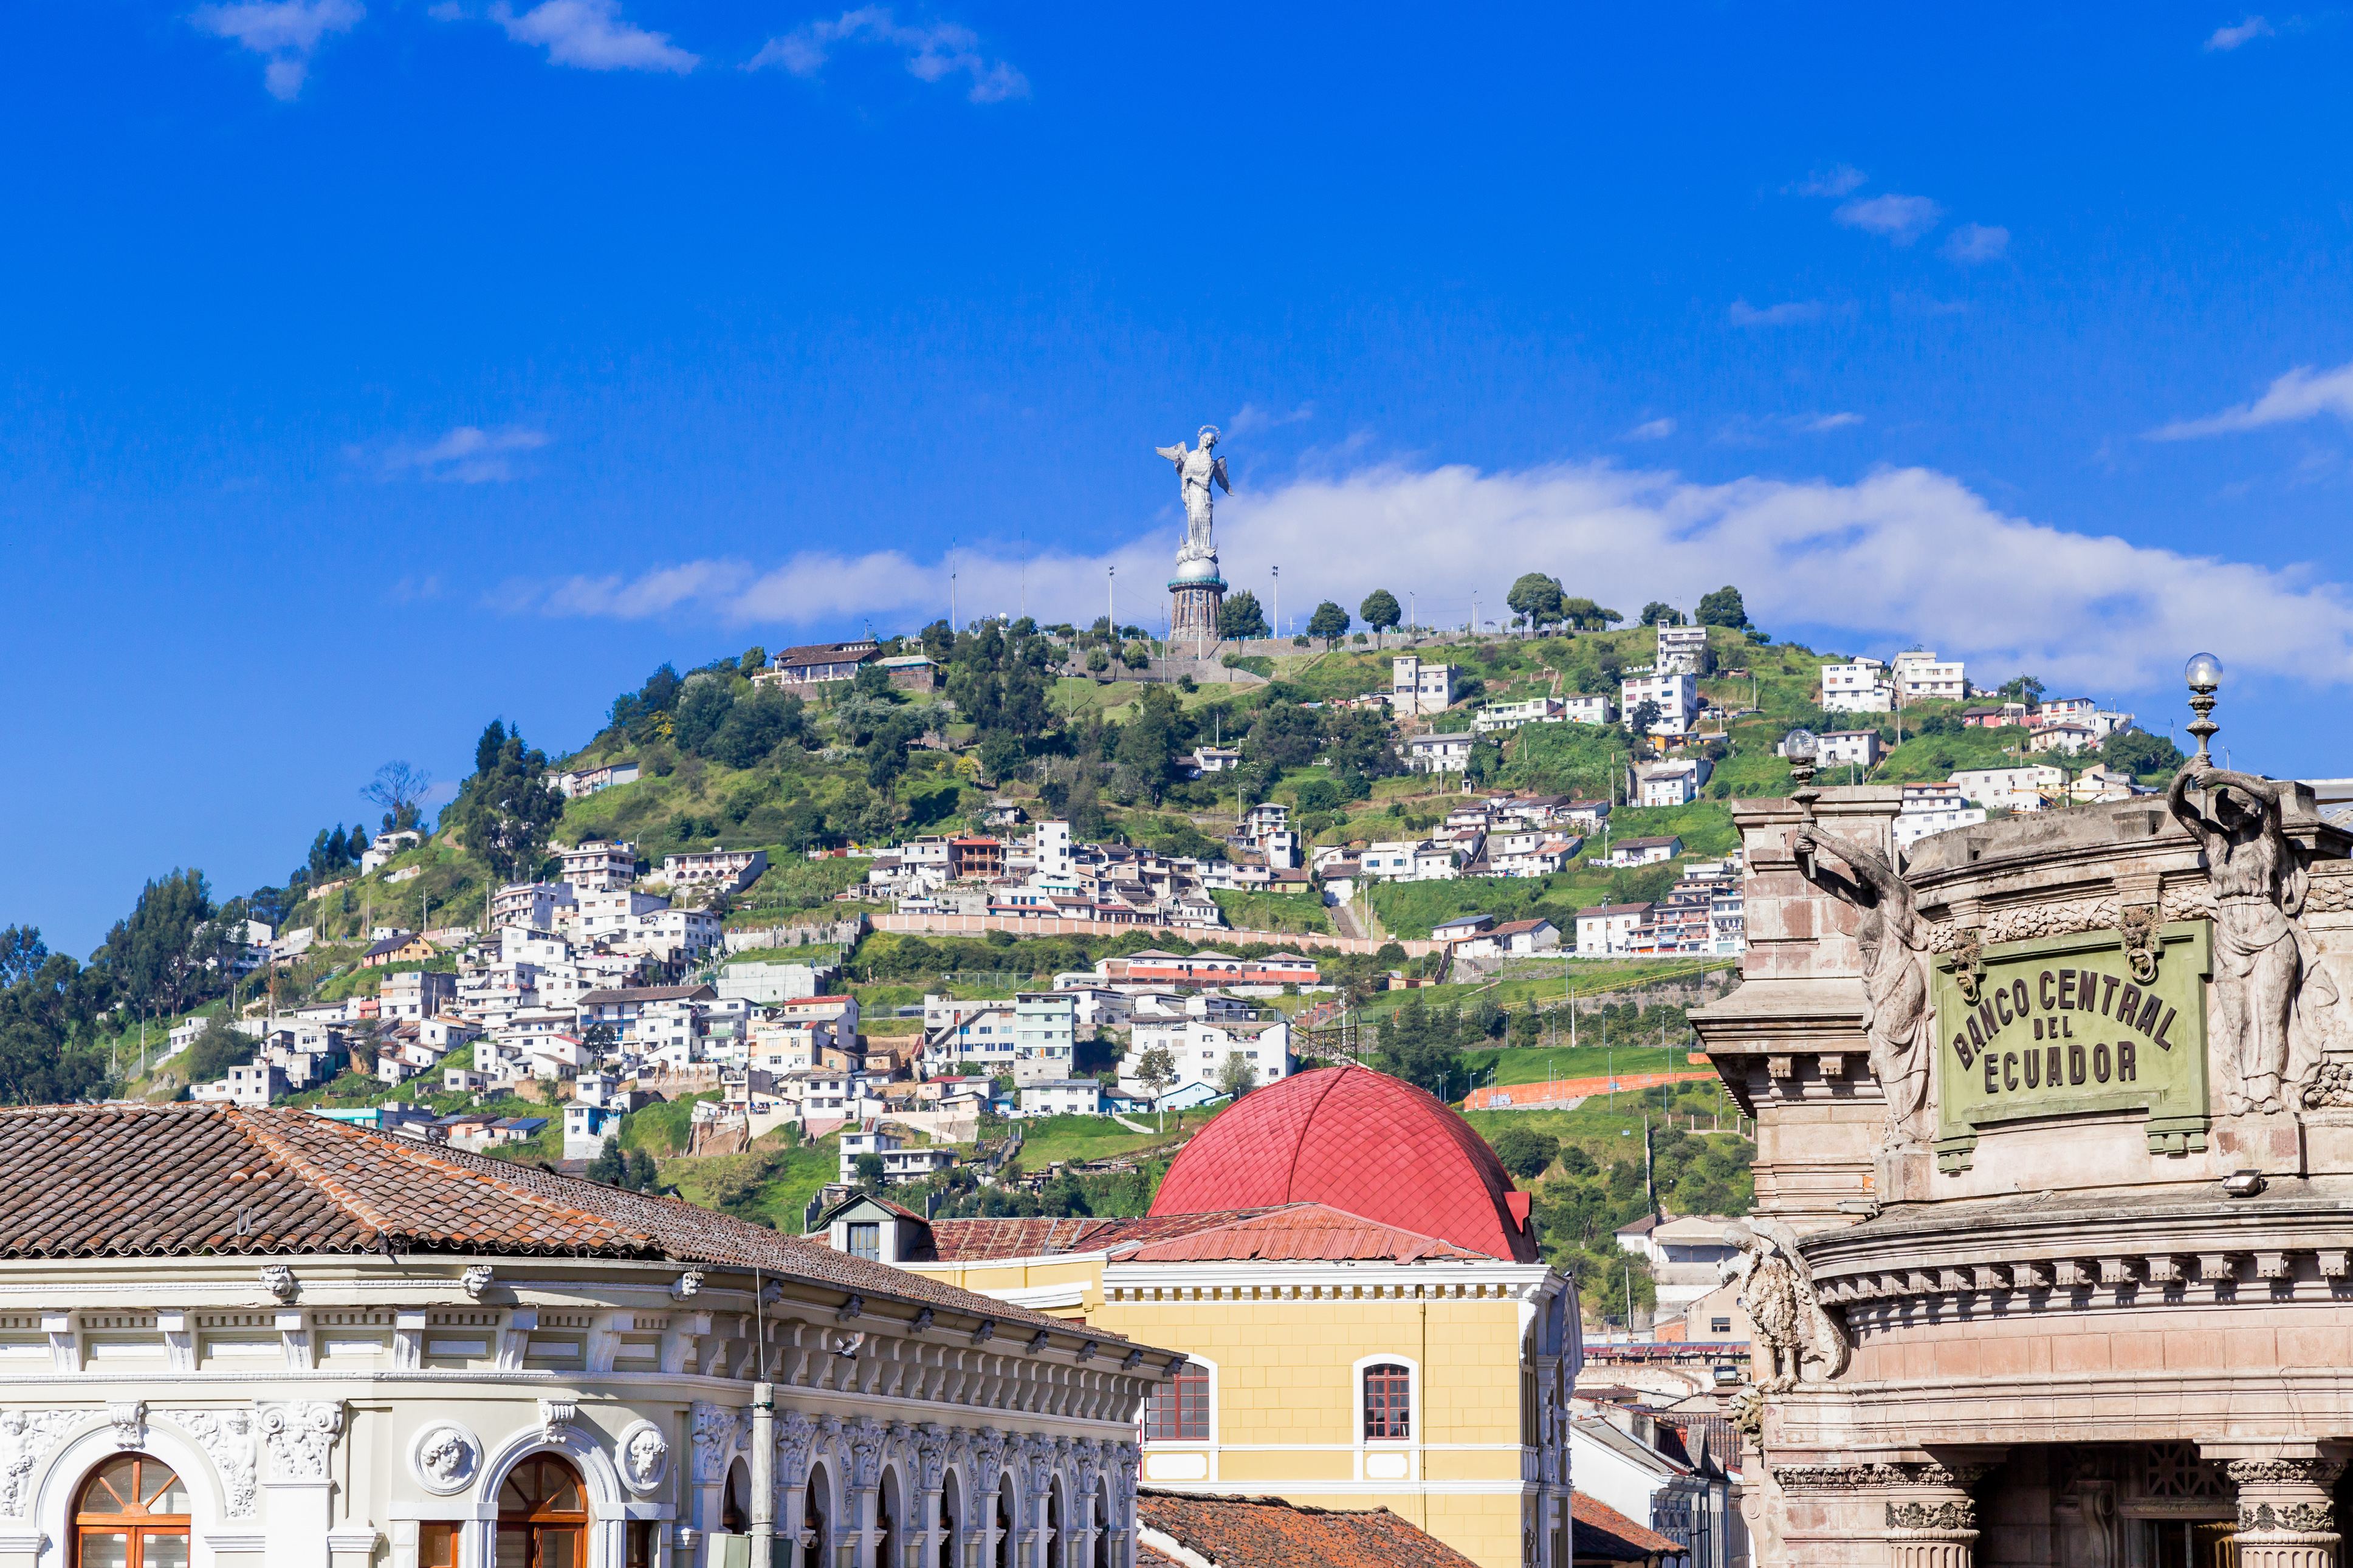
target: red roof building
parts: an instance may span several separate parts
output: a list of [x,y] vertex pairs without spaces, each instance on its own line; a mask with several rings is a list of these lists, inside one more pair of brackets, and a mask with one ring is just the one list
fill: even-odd
[[1292,1503],[1280,1498],[1172,1492],[1146,1489],[1138,1493],[1139,1563],[1146,1551],[1172,1563],[1207,1564],[1213,1568],[1474,1568],[1473,1561],[1387,1509],[1335,1510]]
[[1539,1260],[1525,1194],[1517,1192],[1489,1146],[1461,1117],[1425,1091],[1369,1068],[1347,1066],[1310,1071],[1251,1094],[1222,1113],[1180,1152],[1159,1188],[1150,1213],[1157,1216],[1316,1203],[1402,1232],[1449,1242],[1475,1253],[1521,1263]]

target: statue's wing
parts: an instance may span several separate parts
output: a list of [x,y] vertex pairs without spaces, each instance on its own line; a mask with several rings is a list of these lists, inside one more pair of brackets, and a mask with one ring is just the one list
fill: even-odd
[[1225,460],[1221,456],[1214,459],[1212,477],[1217,484],[1230,494],[1230,488]]
[[1806,1264],[1798,1248],[1798,1235],[1785,1223],[1760,1215],[1750,1217],[1746,1222],[1752,1230],[1769,1240],[1795,1264],[1803,1269]]
[[1181,462],[1187,454],[1187,447],[1182,442],[1171,447],[1158,447],[1155,448],[1156,454],[1174,462]]

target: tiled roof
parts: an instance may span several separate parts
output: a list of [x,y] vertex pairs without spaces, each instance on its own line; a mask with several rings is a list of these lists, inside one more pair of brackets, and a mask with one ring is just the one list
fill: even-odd
[[932,1225],[939,1258],[944,1262],[970,1262],[1103,1251],[1129,1241],[1146,1244],[1226,1224],[1262,1211],[1229,1211],[1210,1214],[1112,1218],[979,1218],[933,1220]]
[[1646,1527],[1582,1492],[1572,1492],[1573,1554],[1579,1562],[1591,1559],[1608,1562],[1641,1563],[1663,1554],[1681,1554],[1684,1549],[1680,1543]]
[[1301,1204],[1201,1228],[1144,1246],[1127,1261],[1159,1262],[1229,1260],[1382,1260],[1407,1262],[1427,1258],[1477,1259],[1485,1256],[1448,1241],[1388,1226],[1320,1204]]
[[1137,1495],[1137,1520],[1145,1542],[1166,1554],[1167,1549],[1152,1541],[1154,1535],[1220,1568],[1472,1568],[1472,1561],[1388,1510],[1338,1510],[1295,1504],[1278,1498],[1169,1493],[1144,1488]]
[[213,1254],[446,1253],[477,1256],[561,1255],[752,1267],[839,1290],[1113,1342],[1122,1337],[1020,1309],[676,1200],[653,1197],[440,1145],[369,1132],[303,1110],[239,1108],[216,1102],[153,1106],[111,1105],[0,1108],[0,1258],[89,1258]]
[[716,990],[706,984],[615,988],[593,990],[583,994],[578,1000],[580,1005],[597,1005],[636,1002],[679,1000],[708,1000],[716,998]]

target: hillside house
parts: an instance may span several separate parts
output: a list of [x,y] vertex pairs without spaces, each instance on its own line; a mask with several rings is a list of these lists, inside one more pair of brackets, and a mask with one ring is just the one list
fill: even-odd
[[638,847],[632,842],[597,838],[585,840],[574,847],[558,850],[563,882],[577,892],[603,892],[630,887],[636,879],[638,857]]
[[1886,668],[1879,659],[1860,658],[1845,662],[1820,666],[1821,689],[1820,706],[1828,711],[1887,712],[1893,710],[1894,689]]
[[1594,906],[1578,910],[1575,917],[1577,954],[1587,958],[1622,954],[1631,951],[1639,932],[1647,922],[1652,906],[1648,901],[1626,904]]
[[1904,784],[1902,804],[1891,829],[1896,847],[1905,850],[1923,837],[1957,827],[1983,824],[1988,818],[1986,809],[1971,805],[1960,787],[1951,783]]
[[1454,667],[1446,664],[1426,663],[1414,654],[1394,658],[1389,701],[1392,715],[1400,718],[1444,712],[1454,702]]
[[1653,736],[1676,736],[1688,733],[1698,718],[1699,705],[1696,676],[1686,673],[1655,673],[1645,676],[1630,677],[1621,681],[1620,710],[1630,718],[1645,700],[1655,704],[1657,715],[1645,732]]
[[617,785],[637,782],[640,775],[640,766],[637,762],[625,760],[606,763],[577,770],[549,770],[545,780],[567,798],[581,798]]
[[1939,661],[1933,651],[1915,649],[1897,654],[1894,663],[1893,679],[1898,696],[1905,704],[1925,700],[1965,700],[1969,694],[1964,664],[1958,661]]
[[1406,743],[1406,760],[1410,772],[1425,773],[1466,772],[1475,735],[1468,731],[1419,735],[1410,737]]
[[937,664],[927,657],[918,654],[882,658],[875,661],[894,689],[923,693],[937,691],[943,684],[942,673]]
[[1630,868],[1666,861],[1683,853],[1680,837],[1668,836],[1630,838],[1616,841],[1605,858],[1605,863],[1613,868]]
[[410,932],[398,932],[374,942],[362,956],[361,964],[363,968],[378,968],[395,963],[428,961],[435,957],[437,950],[419,935]]
[[1474,935],[1458,944],[1455,951],[1463,956],[1474,958],[1534,955],[1538,952],[1556,952],[1561,944],[1561,932],[1548,919],[1536,918],[1504,922]]
[[726,894],[746,889],[765,870],[768,862],[765,849],[728,851],[715,845],[712,850],[666,856],[659,874],[662,880],[675,891],[709,889]]
[[755,682],[776,685],[788,689],[854,679],[860,668],[879,657],[879,643],[871,638],[828,644],[807,645],[785,649],[774,657],[770,668],[754,678]]

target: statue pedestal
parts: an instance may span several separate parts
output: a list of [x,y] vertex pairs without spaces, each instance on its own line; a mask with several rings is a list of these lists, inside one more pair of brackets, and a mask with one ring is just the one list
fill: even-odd
[[1928,1201],[1936,1195],[1932,1184],[1936,1173],[1933,1148],[1919,1143],[1879,1150],[1874,1158],[1874,1195],[1883,1204]]
[[2272,1113],[2252,1112],[2238,1116],[2216,1116],[2211,1136],[2214,1170],[2223,1174],[2244,1170],[2258,1171],[2268,1176],[2300,1176],[2306,1173],[2304,1127],[2295,1113],[2284,1110]]

